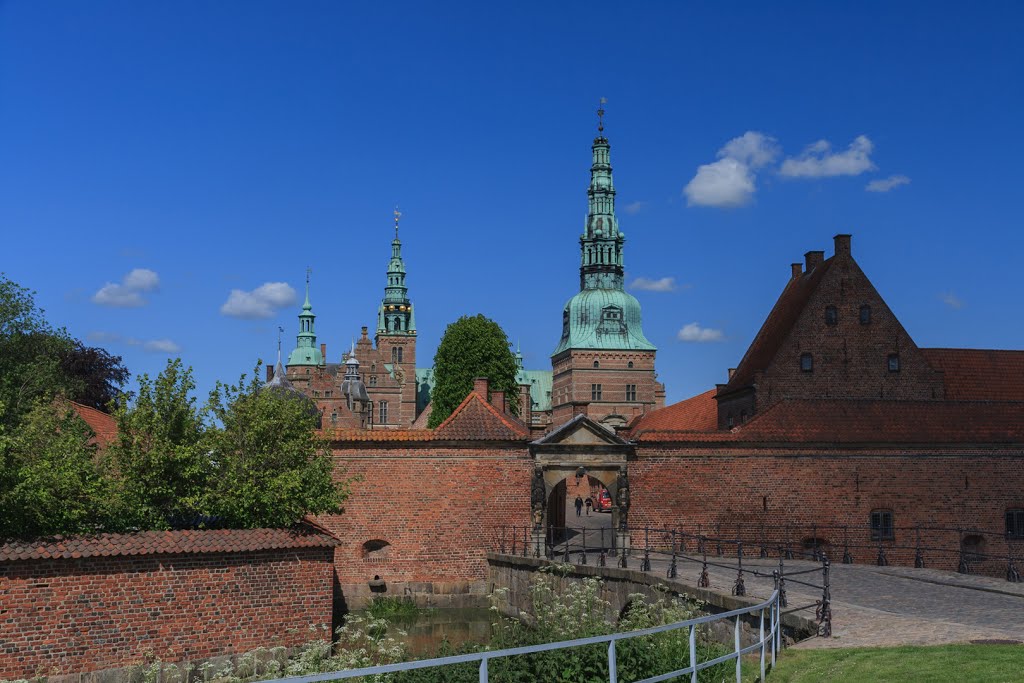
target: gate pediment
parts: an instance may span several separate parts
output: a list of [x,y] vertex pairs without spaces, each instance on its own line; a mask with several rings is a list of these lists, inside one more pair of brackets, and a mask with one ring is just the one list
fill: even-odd
[[598,423],[581,414],[540,438],[531,443],[531,446],[539,447],[560,445],[571,446],[609,446],[618,447],[631,446],[630,442],[626,441]]

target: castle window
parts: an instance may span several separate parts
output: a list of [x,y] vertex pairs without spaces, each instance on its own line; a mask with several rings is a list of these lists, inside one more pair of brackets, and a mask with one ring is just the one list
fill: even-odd
[[1010,539],[1024,539],[1024,509],[1008,509],[1006,512],[1006,536]]
[[331,415],[331,422],[336,424],[337,423],[338,415],[336,411],[333,411]]
[[388,421],[388,402],[383,400],[379,402],[379,424],[386,424]]
[[868,305],[861,305],[859,311],[859,318],[860,324],[865,325],[870,324],[871,320],[871,307]]
[[894,535],[893,512],[890,510],[873,510],[870,517],[871,535],[871,541],[894,540]]
[[595,360],[593,362],[593,368],[597,369],[598,367],[599,369],[600,365],[599,361]]
[[830,305],[825,308],[825,321],[827,325],[833,326],[838,323],[838,309],[834,306]]
[[636,401],[636,384],[627,384],[625,391],[625,401]]
[[331,398],[332,396],[332,391],[328,390],[329,391],[324,391],[324,398]]
[[377,386],[377,376],[374,375],[370,377],[369,382],[370,386]]
[[371,365],[371,372],[375,373],[376,371],[376,364],[374,363],[372,364]]
[[813,355],[810,353],[802,353],[800,357],[800,368],[802,372],[813,372]]
[[392,348],[392,363],[403,363],[403,347],[397,346]]
[[602,400],[602,384],[591,384],[592,392],[591,400],[594,401]]
[[728,429],[732,429],[734,426],[734,418],[732,414],[728,414],[726,421],[726,425]]
[[888,359],[888,368],[889,372],[900,372],[900,359],[899,354],[889,354]]
[[635,366],[634,365],[633,361],[628,361],[627,366],[627,368],[631,369]]
[[743,424],[747,421],[748,415],[746,410],[742,410],[740,414],[740,423]]

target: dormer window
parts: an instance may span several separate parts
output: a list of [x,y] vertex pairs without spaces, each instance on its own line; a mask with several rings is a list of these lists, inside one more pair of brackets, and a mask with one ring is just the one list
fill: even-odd
[[598,329],[600,332],[615,333],[625,333],[625,326],[623,320],[623,313],[620,307],[612,305],[602,309],[601,318]]
[[866,325],[871,323],[871,307],[867,304],[860,306],[859,313],[859,321],[861,325]]
[[800,357],[800,368],[802,372],[813,372],[813,355],[810,353],[802,353]]
[[900,372],[900,359],[899,354],[889,354],[888,359],[888,368],[889,372]]
[[825,308],[825,321],[827,325],[832,326],[837,325],[838,321],[838,311],[836,307],[832,305],[830,305]]

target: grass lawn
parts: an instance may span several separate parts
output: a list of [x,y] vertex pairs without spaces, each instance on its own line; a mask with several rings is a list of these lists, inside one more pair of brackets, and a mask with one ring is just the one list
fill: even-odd
[[[924,647],[860,648],[809,650],[784,650],[778,659],[776,669],[767,674],[767,683],[818,683],[824,681],[879,683],[894,682],[905,683],[952,682],[979,683],[1024,683],[1024,645],[972,645],[968,644]],[[757,677],[756,666],[749,667],[744,663],[744,679],[752,681]]]

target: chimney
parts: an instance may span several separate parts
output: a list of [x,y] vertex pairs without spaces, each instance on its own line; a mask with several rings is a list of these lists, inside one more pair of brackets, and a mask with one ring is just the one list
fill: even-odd
[[736,371],[735,367],[728,369],[728,380],[731,381]]
[[361,329],[361,339],[366,339],[368,336],[368,329],[366,326],[362,326]]
[[801,263],[791,263],[791,278],[796,278],[801,276],[803,272]]
[[320,346],[321,354],[323,363],[326,364],[327,360],[327,356],[326,343],[321,343]]
[[519,384],[519,390],[520,418],[524,423],[528,425],[532,424],[532,400],[529,384]]
[[267,363],[266,368],[266,381],[269,382],[273,379],[274,371],[274,367]]
[[486,402],[488,397],[488,379],[485,377],[481,378],[475,378],[474,383],[473,392],[481,396]]
[[835,255],[850,256],[851,254],[851,234],[838,234],[834,236],[834,249]]
[[506,411],[505,393],[501,390],[495,390],[491,392],[491,403],[500,413],[505,413]]
[[815,267],[824,262],[824,251],[809,251],[805,253],[805,269],[808,273]]

